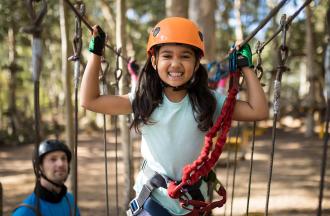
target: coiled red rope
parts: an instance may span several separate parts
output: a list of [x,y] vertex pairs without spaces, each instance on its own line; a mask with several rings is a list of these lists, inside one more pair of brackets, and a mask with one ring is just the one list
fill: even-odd
[[[198,159],[191,164],[186,165],[183,169],[183,175],[180,185],[173,181],[169,183],[167,191],[169,196],[174,199],[179,199],[184,193],[183,186],[193,185],[199,181],[201,177],[207,176],[212,169],[222,153],[223,147],[226,141],[227,135],[231,125],[232,117],[236,100],[236,96],[239,90],[238,81],[239,76],[239,72],[235,71],[230,73],[232,84],[231,88],[229,88],[227,98],[223,106],[221,113],[213,127],[208,131],[205,137],[204,142],[204,146]],[[218,134],[219,134],[216,142],[212,151],[213,143],[213,138]]]

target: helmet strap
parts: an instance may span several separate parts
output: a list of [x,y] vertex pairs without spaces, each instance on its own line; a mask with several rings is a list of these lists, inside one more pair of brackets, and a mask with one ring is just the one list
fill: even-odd
[[177,91],[186,90],[191,86],[189,85],[193,82],[191,82],[193,78],[191,79],[187,82],[179,86],[172,86],[161,80],[162,87],[165,88],[169,88],[167,87],[173,88],[173,91]]
[[40,170],[40,176],[50,183],[57,187],[61,187],[65,184],[64,183],[60,184],[55,182],[51,180],[44,174],[42,170]]

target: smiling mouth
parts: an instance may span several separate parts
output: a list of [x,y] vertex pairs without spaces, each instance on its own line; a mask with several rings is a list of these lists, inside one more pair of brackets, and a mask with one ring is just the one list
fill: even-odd
[[170,77],[177,78],[183,76],[183,72],[168,72],[168,76]]

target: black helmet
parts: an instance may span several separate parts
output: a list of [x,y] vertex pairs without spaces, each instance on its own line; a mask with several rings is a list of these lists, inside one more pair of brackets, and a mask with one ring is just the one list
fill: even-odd
[[41,162],[43,157],[47,154],[54,151],[62,151],[66,153],[69,164],[70,163],[72,156],[71,152],[67,145],[66,145],[62,142],[58,140],[44,140],[44,141],[40,143],[39,147],[38,152],[39,161]]
[[[34,152],[33,162],[33,166],[35,174],[38,180],[41,176],[51,183],[56,186],[61,187],[63,186],[63,184],[59,184],[52,181],[43,173],[43,171],[39,169],[38,163],[41,164],[44,156],[49,153],[56,151],[64,151],[67,157],[68,163],[70,163],[72,156],[71,152],[67,145],[66,145],[62,142],[58,140],[45,140],[40,143],[38,150],[38,152]],[[68,174],[70,171],[70,164],[69,167]]]

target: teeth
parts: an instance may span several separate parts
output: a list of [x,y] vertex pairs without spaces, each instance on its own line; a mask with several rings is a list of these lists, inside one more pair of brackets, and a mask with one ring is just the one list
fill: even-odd
[[183,75],[183,73],[181,72],[168,72],[168,75],[172,77],[179,77]]

